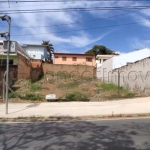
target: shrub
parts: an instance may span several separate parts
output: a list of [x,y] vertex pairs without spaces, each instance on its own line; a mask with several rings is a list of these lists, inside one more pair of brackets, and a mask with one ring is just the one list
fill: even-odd
[[88,99],[86,95],[79,92],[73,92],[75,93],[70,93],[66,94],[65,98],[69,100],[73,100],[82,101],[88,101]]
[[128,98],[132,98],[135,97],[135,93],[129,93],[125,96]]
[[9,93],[8,96],[8,98],[16,98],[17,97],[16,94],[12,93]]
[[22,99],[31,100],[43,100],[44,98],[42,95],[38,94],[33,94],[29,93],[31,94],[26,94],[24,98]]
[[[103,83],[99,85],[102,89],[107,90],[118,90],[118,86],[113,84]],[[123,87],[119,87],[120,90],[124,90]]]
[[31,90],[34,91],[41,90],[42,88],[42,86],[37,84],[32,84],[31,82]]

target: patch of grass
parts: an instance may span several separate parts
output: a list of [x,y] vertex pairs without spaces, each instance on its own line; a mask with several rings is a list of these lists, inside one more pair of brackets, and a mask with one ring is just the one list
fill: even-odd
[[29,100],[33,100],[31,101],[36,100],[41,100],[39,101],[44,100],[44,96],[39,94],[37,94],[27,93],[27,94],[23,96],[19,94],[9,93],[8,97],[11,98],[15,98],[19,97],[20,99]]
[[[17,97],[16,94],[12,93],[9,93],[8,96],[8,98],[16,98]],[[18,96],[19,96],[19,95],[18,94]]]
[[75,92],[71,93],[66,94],[66,96],[64,97],[70,101],[74,100],[79,101],[88,101],[88,99],[87,95],[84,94],[79,92]]
[[130,93],[132,92],[128,93],[123,97],[126,98],[134,98],[135,97],[135,93]]
[[32,83],[30,85],[32,91],[37,91],[42,89],[42,86],[38,84]]
[[24,99],[29,100],[43,100],[44,98],[42,95],[38,94],[34,94],[30,93],[29,95],[29,93],[25,95]]
[[120,93],[120,95],[116,94],[118,93],[114,94],[111,94],[108,98],[108,99],[112,99],[125,98],[134,98],[135,97],[135,93],[131,93],[130,91],[130,93],[126,92],[122,93],[124,92]]
[[[105,90],[118,90],[118,86],[113,84],[103,83],[99,85],[101,86],[100,87]],[[123,87],[119,87],[119,90],[124,90],[124,88]]]

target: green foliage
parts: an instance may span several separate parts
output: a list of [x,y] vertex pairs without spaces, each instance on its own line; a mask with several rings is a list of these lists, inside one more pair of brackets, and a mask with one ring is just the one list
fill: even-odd
[[44,45],[48,46],[48,50],[47,48],[49,54],[48,58],[51,63],[52,63],[52,56],[54,51],[54,47],[53,46],[50,42],[51,41],[44,41],[43,40],[42,45]]
[[17,97],[16,94],[12,93],[9,93],[8,96],[8,98],[16,98]]
[[129,93],[125,96],[128,98],[132,98],[135,97],[135,93]]
[[43,100],[44,98],[42,95],[38,94],[27,93],[25,96],[19,95],[21,94],[15,94],[17,93],[13,94],[15,93],[9,93],[8,97],[11,98],[15,98],[19,97],[20,99],[29,100]]
[[65,98],[69,100],[83,101],[88,101],[88,97],[84,94],[79,92],[72,92],[74,93],[70,93],[66,94]]
[[24,99],[29,100],[43,100],[44,98],[42,95],[38,94],[26,94],[24,98]]
[[42,89],[42,86],[34,83],[32,83],[30,84],[31,88],[32,91],[37,91]]
[[94,46],[93,47],[93,48],[87,51],[86,54],[94,54],[95,56],[99,54],[106,55],[110,54],[114,54],[114,51],[113,51],[109,49],[103,45],[96,45]]
[[[101,86],[100,87],[105,90],[118,90],[118,86],[113,84],[103,83],[99,85]],[[124,90],[123,87],[119,87],[119,90]]]

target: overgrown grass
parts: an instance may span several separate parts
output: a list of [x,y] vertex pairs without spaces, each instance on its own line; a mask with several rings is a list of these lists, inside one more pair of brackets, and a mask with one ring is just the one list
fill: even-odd
[[68,89],[77,88],[79,86],[79,82],[75,80],[74,81],[66,83],[60,83],[58,86],[58,88],[63,89]]
[[[102,84],[97,85],[99,84],[95,85],[103,89],[104,90],[118,90],[118,86],[114,84],[109,84],[111,83],[107,84],[109,83],[100,83]],[[119,87],[119,90],[124,90],[124,88],[123,87]]]
[[33,91],[37,91],[42,89],[42,86],[38,84],[34,83],[30,83],[31,90]]
[[74,100],[79,101],[88,101],[88,99],[87,95],[84,94],[79,92],[75,92],[71,93],[66,94],[66,96],[64,97],[70,101]]
[[27,93],[27,94],[23,96],[19,94],[9,93],[8,97],[11,98],[15,98],[19,97],[20,99],[29,100],[33,100],[31,101],[37,100],[41,100],[39,101],[44,100],[44,96],[40,94]]
[[[95,85],[97,88],[96,93],[100,93],[100,92],[104,93],[105,96],[103,97],[106,99],[111,99],[126,98],[133,98],[135,97],[135,93],[130,92],[122,87],[117,88],[119,87],[118,86],[113,84],[107,83],[101,83],[99,84],[95,84]],[[119,94],[118,92],[119,89]]]

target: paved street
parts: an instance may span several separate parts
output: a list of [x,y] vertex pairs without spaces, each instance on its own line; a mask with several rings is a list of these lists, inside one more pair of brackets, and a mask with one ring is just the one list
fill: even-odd
[[114,120],[85,121],[67,122],[56,122],[34,123],[0,123],[0,150],[104,150],[136,150],[134,149],[143,150],[150,150],[150,119],[136,119]]
[[34,116],[41,116],[45,117],[54,116],[68,116],[72,117],[81,116],[89,116],[104,115],[129,114],[146,113],[150,113],[150,97],[145,97],[143,98],[138,98],[122,100],[111,101],[101,102],[63,102],[61,103],[57,102],[37,103],[13,103],[9,104],[9,114],[5,115],[5,104],[0,105],[0,117],[7,118],[27,117]]

